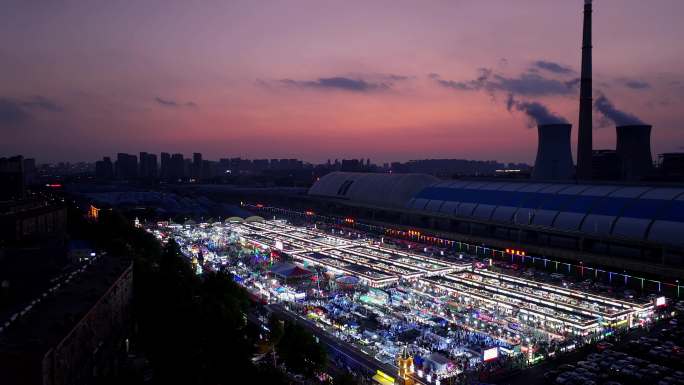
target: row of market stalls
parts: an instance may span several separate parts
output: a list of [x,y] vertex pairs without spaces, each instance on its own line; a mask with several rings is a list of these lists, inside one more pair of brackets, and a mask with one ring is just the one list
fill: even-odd
[[[534,359],[541,345],[564,346],[605,336],[619,328],[630,328],[647,323],[653,312],[653,304],[622,300],[487,270],[487,263],[438,249],[402,248],[387,244],[383,239],[367,238],[359,234],[338,234],[317,229],[291,225],[282,221],[244,220],[235,219],[213,225],[185,225],[164,228],[180,239],[190,256],[210,256],[228,264],[236,279],[264,303],[281,301],[346,342],[375,357],[378,362],[393,366],[402,347],[410,347],[414,374],[431,383],[485,363],[507,362],[521,356]],[[379,380],[385,381],[392,376],[376,374]],[[225,257],[231,253],[239,258]]]

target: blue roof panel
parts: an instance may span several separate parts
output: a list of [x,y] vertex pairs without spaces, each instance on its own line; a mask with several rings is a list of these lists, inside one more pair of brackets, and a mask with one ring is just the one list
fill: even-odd
[[[498,183],[457,181],[450,184],[443,183],[425,188],[416,195],[415,207],[430,200],[429,208],[433,209],[441,207],[440,211],[461,216],[472,216],[505,222],[527,223],[531,218],[534,225],[553,226],[560,229],[579,230],[590,233],[608,234],[613,228],[612,235],[643,239],[649,224],[656,220],[666,223],[684,223],[684,190],[634,186],[553,184],[505,182]],[[673,225],[661,225],[651,238],[660,240],[664,236],[668,236],[673,232],[662,229],[679,228]],[[444,202],[441,206],[437,202]]]
[[555,194],[535,193],[521,193],[526,195],[525,196],[521,203],[520,207],[525,208],[535,209],[541,206],[544,201],[549,199],[555,196]]
[[559,210],[564,209],[564,207],[577,197],[573,195],[568,195],[556,194],[551,197],[547,197],[543,202],[539,208],[547,210]]
[[656,199],[636,199],[626,206],[621,215],[624,217],[630,217],[644,219],[653,219],[659,214],[660,210],[664,208],[669,201]]
[[602,199],[595,204],[591,209],[591,213],[594,214],[609,216],[615,216],[619,215],[622,211],[625,205],[633,200],[630,198],[626,198],[610,197]]
[[576,213],[588,213],[595,203],[600,200],[600,197],[592,196],[584,196],[580,195],[575,198],[568,206],[564,208],[564,211],[568,211]]
[[676,200],[671,202],[667,208],[661,212],[659,219],[676,222],[684,222],[684,201],[680,200]]

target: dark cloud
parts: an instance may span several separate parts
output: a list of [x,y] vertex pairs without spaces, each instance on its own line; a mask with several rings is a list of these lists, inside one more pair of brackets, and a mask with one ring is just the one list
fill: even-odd
[[639,124],[644,124],[639,118],[631,114],[622,111],[617,109],[605,96],[601,94],[594,102],[594,107],[606,118],[614,122],[618,126],[622,125]]
[[0,126],[20,125],[31,119],[34,112],[46,111],[47,112],[61,112],[65,109],[53,101],[45,97],[37,95],[26,99],[22,99],[0,98]]
[[572,81],[563,81],[546,78],[538,74],[530,73],[525,73],[515,78],[509,78],[502,76],[496,75],[494,86],[499,90],[521,95],[530,96],[559,95],[567,95],[575,92],[575,83]]
[[381,75],[383,76],[390,80],[395,81],[402,81],[407,80],[410,78],[409,76],[392,74],[389,74],[385,75]]
[[557,74],[569,74],[575,72],[570,68],[557,63],[543,60],[538,60],[533,63],[534,67],[548,71]]
[[323,89],[333,89],[357,92],[367,92],[379,90],[385,90],[391,87],[390,83],[368,81],[358,78],[359,79],[337,76],[339,77],[320,78],[316,80],[308,81],[304,81],[288,79],[283,79],[278,82],[284,85],[302,88]]
[[535,123],[528,126],[547,124],[567,124],[568,122],[565,118],[551,113],[547,107],[538,102],[521,101],[514,98],[513,94],[509,94],[506,103],[508,111],[516,110],[525,113],[530,119],[530,123]]
[[626,87],[637,90],[648,89],[652,86],[648,83],[643,81],[631,79],[622,79],[623,83]]
[[4,126],[15,125],[23,123],[30,119],[30,114],[23,109],[20,104],[15,101],[8,99],[1,98],[0,101],[0,126]]
[[22,106],[31,109],[41,109],[52,112],[60,112],[64,111],[64,108],[53,101],[49,99],[42,96],[37,95],[20,102]]
[[574,78],[564,82],[565,86],[571,89],[576,89],[579,87],[581,79],[579,78]]
[[399,74],[385,73],[350,73],[343,75],[318,78],[314,80],[299,80],[291,79],[269,80],[257,79],[256,84],[263,87],[283,86],[288,87],[304,89],[335,90],[339,90],[361,93],[390,90],[394,87],[396,83],[407,81],[415,78],[415,76],[408,76]]
[[192,108],[198,106],[193,102],[189,102],[181,103],[174,100],[169,99],[165,99],[157,96],[154,99],[157,103],[165,107],[175,108],[184,107],[190,107]]
[[480,68],[478,71],[478,77],[472,80],[464,81],[457,81],[442,79],[439,74],[433,73],[428,75],[440,85],[446,88],[450,88],[458,90],[465,90],[467,91],[487,89],[491,88],[491,83],[490,79],[492,75],[493,71],[487,68]]
[[494,74],[492,70],[481,67],[477,78],[467,81],[456,81],[443,79],[435,74],[431,74],[431,78],[435,80],[441,86],[458,90],[471,91],[483,90],[491,93],[496,92],[503,92],[526,96],[568,95],[575,93],[578,83],[578,79],[566,80],[568,81],[548,78],[533,72],[526,72],[516,77],[509,77],[498,74]]

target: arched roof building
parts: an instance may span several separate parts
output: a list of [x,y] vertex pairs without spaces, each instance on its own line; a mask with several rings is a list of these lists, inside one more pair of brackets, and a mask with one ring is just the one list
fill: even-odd
[[442,181],[427,174],[387,174],[334,172],[323,177],[310,188],[309,195],[343,200],[350,204],[370,205],[398,209],[402,208],[428,215],[433,214],[459,219],[483,221],[508,225],[532,227],[589,236],[652,242],[684,247],[684,187],[669,187],[638,185],[620,185],[468,180]]
[[419,192],[428,186],[438,183],[439,179],[427,174],[401,174],[367,173],[334,172],[321,177],[310,189],[308,193],[310,195],[347,200],[357,203],[393,207],[406,207],[407,203]]
[[584,233],[595,236],[605,236],[679,245],[684,245],[684,187],[657,187],[638,185],[612,185],[480,181],[444,181],[422,189],[409,201],[407,208],[430,212],[436,212],[452,216],[478,219],[487,221],[554,228],[554,230]]

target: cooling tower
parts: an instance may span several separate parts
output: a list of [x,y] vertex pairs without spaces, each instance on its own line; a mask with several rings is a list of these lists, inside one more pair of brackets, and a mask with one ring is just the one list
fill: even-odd
[[573,175],[573,166],[570,142],[571,128],[571,124],[546,124],[538,126],[538,137],[539,135],[538,147],[534,170],[533,169],[532,179],[551,180],[563,180],[570,179]]
[[623,179],[630,180],[638,180],[651,174],[652,168],[652,159],[650,145],[650,139],[651,125],[624,125],[616,127],[617,133],[617,144],[616,149],[620,163],[620,174]]

